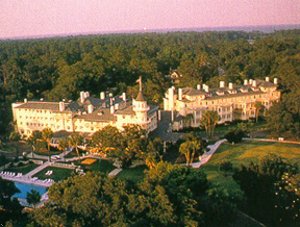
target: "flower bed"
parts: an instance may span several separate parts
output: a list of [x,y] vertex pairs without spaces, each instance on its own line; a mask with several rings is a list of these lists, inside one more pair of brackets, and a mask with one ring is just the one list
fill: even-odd
[[94,164],[97,160],[96,159],[88,158],[86,159],[84,159],[81,163],[81,164],[86,165],[90,165]]

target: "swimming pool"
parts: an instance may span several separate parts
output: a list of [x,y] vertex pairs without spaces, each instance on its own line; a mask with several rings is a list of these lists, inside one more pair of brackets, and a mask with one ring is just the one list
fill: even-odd
[[47,190],[47,188],[45,187],[35,185],[31,184],[22,183],[18,182],[15,182],[15,186],[21,191],[18,193],[16,193],[12,196],[15,198],[26,199],[27,195],[27,192],[30,192],[32,190],[36,190],[42,196]]

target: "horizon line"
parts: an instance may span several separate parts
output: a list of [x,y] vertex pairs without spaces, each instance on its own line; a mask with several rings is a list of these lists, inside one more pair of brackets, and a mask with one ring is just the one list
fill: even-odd
[[[8,37],[4,38],[0,37],[0,41],[14,41],[42,39],[61,38],[75,37],[84,36],[102,35],[127,34],[138,34],[157,33],[180,32],[197,32],[202,33],[200,32],[215,31],[217,32],[222,31],[236,31],[253,32],[258,31],[264,33],[271,33],[276,31],[276,27],[282,27],[277,31],[282,30],[289,30],[296,29],[300,28],[300,23],[295,24],[273,24],[265,25],[249,25],[227,26],[217,26],[195,27],[168,28],[158,28],[146,29],[148,28],[138,29],[121,30],[99,31],[75,32],[67,33],[47,34],[41,35],[19,36]],[[266,28],[264,29],[257,29],[258,28]],[[255,27],[256,29],[250,29]]]

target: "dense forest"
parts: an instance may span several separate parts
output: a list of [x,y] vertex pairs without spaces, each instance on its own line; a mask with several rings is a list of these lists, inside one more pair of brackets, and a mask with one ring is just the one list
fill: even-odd
[[[300,99],[300,30],[292,30],[290,31],[280,31],[268,34],[255,32],[251,33],[241,32],[183,32],[160,34],[153,33],[145,34],[86,36],[30,40],[0,41],[0,102],[1,106],[0,119],[0,133],[3,134],[9,130],[9,122],[11,121],[10,104],[17,100],[43,98],[47,100],[77,99],[80,90],[89,90],[94,96],[99,96],[99,92],[109,88],[116,93],[126,91],[131,95],[135,95],[137,88],[135,81],[141,74],[144,82],[144,92],[149,101],[160,104],[165,90],[172,83],[167,76],[175,69],[183,75],[180,85],[184,86],[188,85],[193,86],[201,81],[213,86],[220,79],[237,83],[241,83],[243,79],[251,78],[278,77],[280,82],[280,88],[284,93],[282,102],[273,108],[275,112],[286,114],[269,115],[269,120],[275,134],[279,135],[283,132],[299,135],[300,131]],[[290,122],[279,127],[271,122],[282,122],[282,120]]]

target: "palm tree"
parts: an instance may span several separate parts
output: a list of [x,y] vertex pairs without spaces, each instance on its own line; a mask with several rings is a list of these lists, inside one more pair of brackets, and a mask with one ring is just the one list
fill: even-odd
[[80,156],[78,148],[78,146],[82,144],[83,142],[83,138],[79,133],[75,132],[71,134],[68,139],[69,143],[70,146],[74,147],[79,158],[79,156]]
[[217,112],[215,111],[208,110],[203,113],[201,121],[201,126],[204,127],[207,134],[208,138],[211,138],[213,136],[215,127],[219,120],[219,116]]
[[262,108],[263,110],[264,105],[260,102],[256,101],[258,102],[255,102],[254,107],[255,105],[255,114],[256,122],[258,122],[259,113]]
[[35,207],[37,203],[38,205],[39,201],[40,203],[41,197],[38,191],[32,189],[29,193],[28,191],[27,194],[26,199],[28,203],[33,205],[33,207]]
[[64,150],[69,147],[69,142],[68,138],[61,138],[63,139],[59,139],[58,144],[58,149],[62,151],[66,151]]
[[49,159],[49,161],[51,161],[50,150],[50,148],[51,140],[53,136],[53,132],[50,128],[46,128],[42,130],[42,140],[47,143],[47,148]]
[[36,143],[40,140],[42,139],[42,132],[37,130],[35,131],[33,131],[29,137],[28,136],[27,142],[30,146],[31,145],[33,153],[36,149]]
[[181,144],[179,149],[180,153],[184,154],[186,159],[186,164],[189,165],[193,162],[196,151],[200,149],[201,147],[200,141],[196,140],[188,140]]

